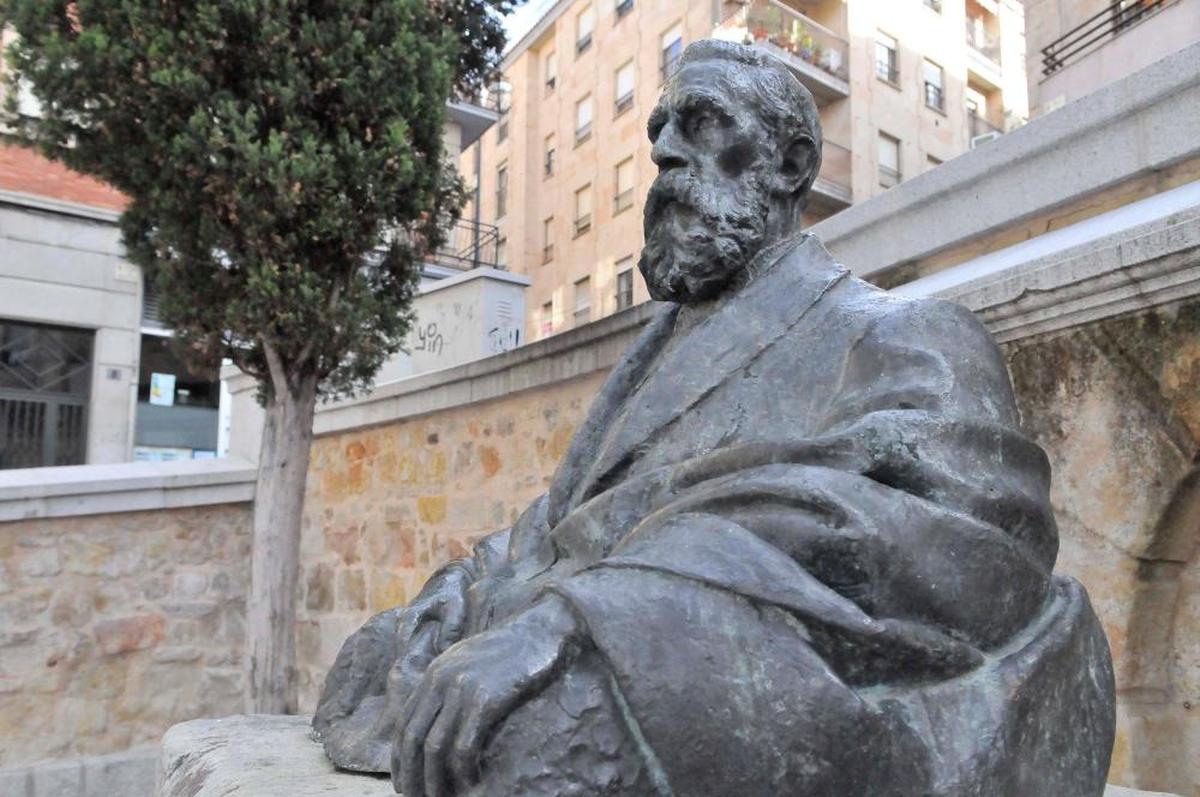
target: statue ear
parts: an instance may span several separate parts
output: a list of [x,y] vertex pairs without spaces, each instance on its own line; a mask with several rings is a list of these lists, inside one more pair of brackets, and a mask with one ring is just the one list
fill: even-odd
[[804,185],[811,183],[810,176],[819,163],[814,140],[808,134],[800,134],[794,138],[782,153],[782,160],[777,177],[778,182],[777,187],[781,194],[796,195]]

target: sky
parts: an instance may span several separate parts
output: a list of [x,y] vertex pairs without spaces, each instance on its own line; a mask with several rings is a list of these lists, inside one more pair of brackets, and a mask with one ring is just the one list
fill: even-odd
[[553,6],[556,0],[528,0],[513,13],[506,18],[505,24],[507,35],[508,47],[510,48],[535,25],[539,18]]

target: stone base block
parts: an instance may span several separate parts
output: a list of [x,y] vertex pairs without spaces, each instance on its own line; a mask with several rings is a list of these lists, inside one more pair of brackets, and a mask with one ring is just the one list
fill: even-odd
[[[159,797],[377,797],[395,797],[389,779],[339,771],[328,762],[320,745],[310,738],[310,717],[257,715],[195,720],[175,725],[163,737],[159,781]],[[1171,797],[1175,796],[1110,786],[1104,797]]]
[[163,736],[158,789],[159,797],[317,797],[396,797],[389,778],[337,771],[328,761],[321,746],[310,738],[310,716],[253,715],[188,721],[174,726]]

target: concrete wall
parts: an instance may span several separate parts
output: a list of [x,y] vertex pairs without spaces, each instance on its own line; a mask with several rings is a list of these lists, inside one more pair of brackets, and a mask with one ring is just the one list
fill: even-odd
[[87,463],[127,462],[132,452],[133,413],[140,346],[141,272],[122,258],[115,212],[0,190],[0,319],[78,327],[95,331],[90,399],[87,423]]

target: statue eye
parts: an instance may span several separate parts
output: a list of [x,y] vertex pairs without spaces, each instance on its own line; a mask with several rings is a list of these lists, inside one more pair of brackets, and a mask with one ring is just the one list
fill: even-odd
[[717,127],[717,118],[711,111],[705,110],[699,110],[692,113],[688,121],[688,131],[690,135],[695,136],[704,135]]

